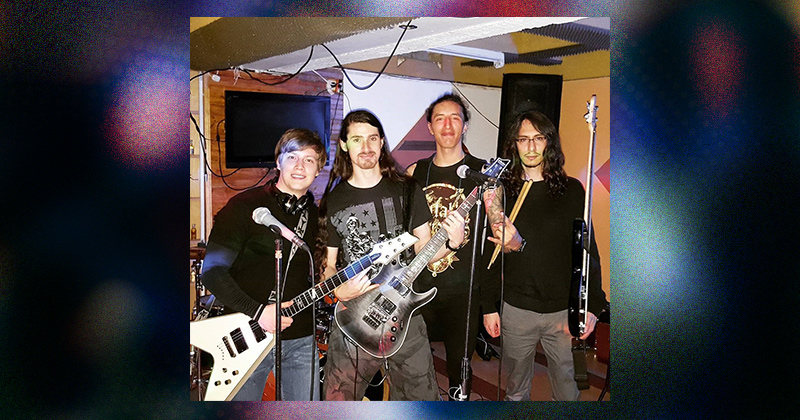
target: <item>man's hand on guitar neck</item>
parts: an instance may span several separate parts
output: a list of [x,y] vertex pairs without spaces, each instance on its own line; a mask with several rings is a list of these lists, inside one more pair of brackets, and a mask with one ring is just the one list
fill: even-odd
[[[258,322],[262,329],[270,333],[275,333],[275,328],[276,308],[274,303],[269,305],[266,305],[259,318]],[[281,316],[281,332],[292,324],[293,320],[291,317]],[[281,308],[286,308],[292,305],[293,301],[289,301],[281,303]]]
[[366,269],[361,273],[342,284],[334,290],[334,296],[340,301],[347,301],[357,297],[379,286],[378,284],[372,284],[367,274],[370,270]]

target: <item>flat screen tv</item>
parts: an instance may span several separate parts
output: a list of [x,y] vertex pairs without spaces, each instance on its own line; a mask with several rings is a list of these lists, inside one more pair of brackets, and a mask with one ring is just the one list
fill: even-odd
[[330,97],[234,91],[228,90],[225,94],[225,165],[230,168],[276,167],[275,146],[283,133],[290,128],[305,128],[317,133],[323,141],[327,154],[329,150],[330,132]]

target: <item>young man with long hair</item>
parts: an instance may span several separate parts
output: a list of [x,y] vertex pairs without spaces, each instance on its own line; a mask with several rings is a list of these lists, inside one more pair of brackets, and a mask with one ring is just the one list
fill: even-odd
[[[491,224],[494,236],[488,239],[497,244],[503,243],[507,253],[505,266],[514,268],[505,271],[505,287],[503,293],[502,318],[496,313],[484,315],[484,326],[493,337],[503,334],[502,359],[508,373],[506,400],[529,401],[537,343],[541,342],[548,364],[548,373],[554,401],[577,400],[580,395],[574,377],[574,362],[572,356],[572,338],[568,330],[567,315],[572,266],[572,232],[574,219],[583,217],[585,191],[580,181],[566,175],[563,166],[565,161],[558,132],[550,120],[540,112],[530,111],[516,117],[503,144],[502,156],[513,161],[503,180],[509,196],[507,204],[515,202],[524,183],[530,182],[531,186],[514,222],[503,216],[503,221]],[[605,295],[601,287],[600,274],[600,260],[593,234],[589,253],[592,257],[588,321],[583,340],[593,331],[597,318],[605,303]]]
[[[488,275],[485,268],[489,260],[484,261],[481,253],[482,243],[478,245],[476,268],[473,278],[468,329],[467,311],[470,293],[470,278],[472,263],[472,246],[474,223],[478,206],[474,206],[466,218],[464,247],[450,248],[447,257],[429,265],[421,274],[414,288],[422,293],[436,286],[438,290],[436,300],[420,309],[425,319],[430,340],[443,342],[449,382],[448,397],[452,400],[468,399],[471,389],[471,368],[467,370],[466,389],[462,389],[462,362],[466,351],[468,364],[475,349],[482,303],[491,312],[497,311],[493,301],[481,302],[480,285],[484,277]],[[456,172],[459,166],[466,165],[472,170],[480,172],[486,162],[468,153],[463,143],[468,127],[470,115],[466,105],[460,96],[451,93],[438,97],[426,110],[429,132],[435,137],[436,153],[409,166],[406,173],[415,178],[422,187],[432,214],[431,231],[435,233],[448,212],[457,209],[478,183],[471,179],[461,179]],[[483,242],[486,235],[481,232],[478,237]]]
[[[329,182],[321,206],[320,226],[323,232],[318,248],[318,255],[326,277],[335,274],[340,256],[344,266],[368,253],[375,243],[395,237],[408,230],[419,239],[413,248],[418,253],[432,237],[428,224],[431,216],[420,188],[410,179],[397,170],[395,162],[390,154],[382,125],[375,115],[365,110],[351,111],[342,121],[339,144]],[[406,339],[398,351],[389,358],[373,357],[350,342],[335,322],[331,328],[323,388],[325,400],[361,400],[373,375],[384,365],[390,385],[390,400],[438,400],[438,388],[424,320],[419,314],[414,314],[406,327]],[[344,283],[333,292],[342,305],[375,288],[368,277],[362,274]],[[448,234],[451,248],[460,246],[463,240],[464,219],[454,211],[441,224]],[[431,259],[436,260],[448,252],[443,245]]]

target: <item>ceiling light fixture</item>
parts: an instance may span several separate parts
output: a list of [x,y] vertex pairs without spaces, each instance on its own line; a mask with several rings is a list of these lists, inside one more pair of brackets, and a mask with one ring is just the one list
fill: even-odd
[[505,57],[503,52],[456,45],[448,45],[450,46],[445,46],[427,49],[428,52],[436,53],[459,57],[492,62],[495,68],[502,68],[505,63]]

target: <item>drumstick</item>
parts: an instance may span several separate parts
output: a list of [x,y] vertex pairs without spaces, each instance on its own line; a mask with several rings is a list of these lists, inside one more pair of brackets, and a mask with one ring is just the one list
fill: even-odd
[[[512,210],[509,220],[513,223],[523,203],[532,183],[531,181],[525,181],[523,186]],[[499,254],[501,248],[500,244],[496,244],[491,260],[487,268],[490,268],[493,263],[496,259]]]

